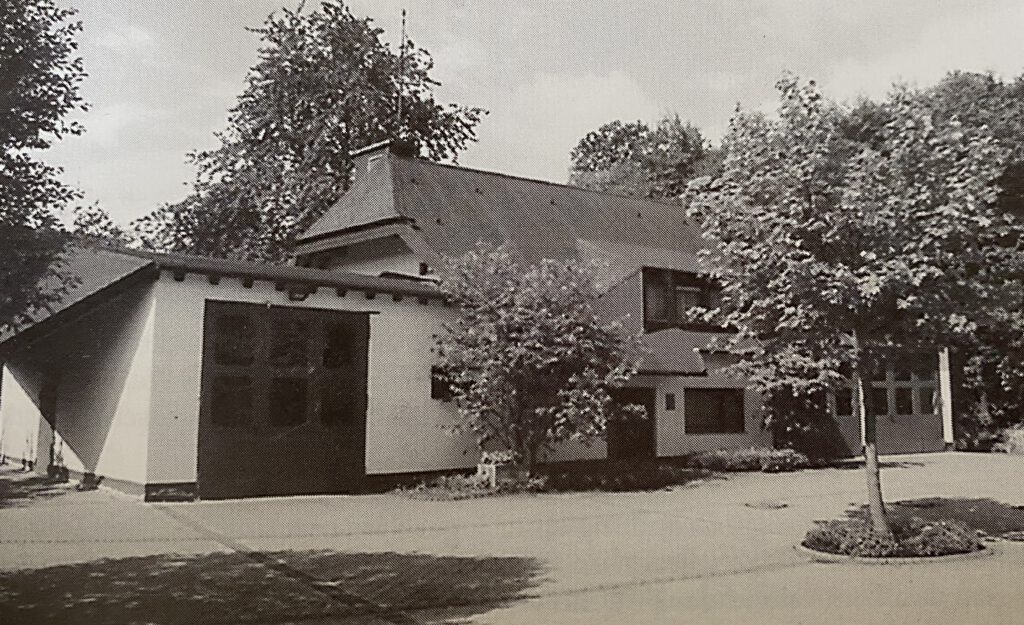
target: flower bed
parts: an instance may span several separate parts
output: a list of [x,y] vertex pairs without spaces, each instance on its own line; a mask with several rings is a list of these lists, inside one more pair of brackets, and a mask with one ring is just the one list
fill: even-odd
[[926,521],[916,517],[896,519],[891,522],[893,533],[891,537],[874,532],[868,520],[860,517],[841,520],[819,521],[807,534],[802,545],[813,550],[833,554],[867,558],[930,557],[969,553],[981,550],[984,546],[977,532],[962,522],[954,520]]

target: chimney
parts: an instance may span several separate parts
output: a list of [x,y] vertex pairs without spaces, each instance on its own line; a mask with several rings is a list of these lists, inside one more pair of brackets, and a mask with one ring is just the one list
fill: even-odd
[[392,150],[392,140],[389,139],[366,146],[349,152],[349,156],[353,161],[352,181],[360,180],[366,174],[369,169],[370,163],[381,157],[386,157]]

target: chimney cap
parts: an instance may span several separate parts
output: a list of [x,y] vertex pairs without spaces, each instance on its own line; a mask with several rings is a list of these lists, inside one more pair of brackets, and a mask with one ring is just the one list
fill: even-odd
[[349,157],[356,157],[371,152],[377,151],[388,148],[392,145],[392,139],[387,139],[382,141],[353,150],[348,153]]
[[414,141],[404,138],[388,139],[353,150],[348,153],[350,158],[355,158],[369,153],[386,151],[399,156],[410,157],[414,157],[418,156],[418,150],[417,145]]

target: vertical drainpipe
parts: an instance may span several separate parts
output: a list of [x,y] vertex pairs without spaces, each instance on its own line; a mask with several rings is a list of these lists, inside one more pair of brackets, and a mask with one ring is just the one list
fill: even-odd
[[939,383],[941,414],[942,418],[944,443],[947,450],[953,449],[955,444],[953,418],[953,410],[952,389],[949,348],[942,348],[939,353]]

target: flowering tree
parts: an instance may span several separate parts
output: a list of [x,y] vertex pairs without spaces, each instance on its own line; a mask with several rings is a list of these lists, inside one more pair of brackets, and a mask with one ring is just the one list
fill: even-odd
[[449,381],[460,416],[457,428],[474,432],[482,446],[492,441],[514,452],[522,467],[532,472],[542,453],[556,443],[573,438],[587,440],[602,435],[612,412],[610,390],[621,386],[635,373],[640,352],[639,337],[626,333],[619,322],[604,323],[591,308],[599,293],[590,270],[577,262],[545,260],[536,266],[522,267],[505,246],[492,248],[483,245],[448,266],[441,287],[458,312],[438,341],[441,367]]
[[[897,87],[883,104],[885,127],[868,143],[851,138],[846,111],[823,98],[812,81],[804,85],[788,74],[777,84],[781,100],[778,119],[738,111],[724,142],[726,157],[722,177],[691,185],[690,211],[701,220],[709,246],[708,258],[723,286],[722,321],[739,330],[731,346],[741,357],[738,367],[765,391],[782,388],[811,392],[843,383],[848,369],[856,389],[883,360],[896,354],[953,344],[973,331],[998,285],[1005,250],[998,245],[1016,224],[994,205],[1005,153],[982,128],[967,129],[954,119],[935,121],[917,93]],[[877,532],[891,535],[882,498],[871,393],[858,392],[858,413],[863,417],[868,491],[872,525]]]

